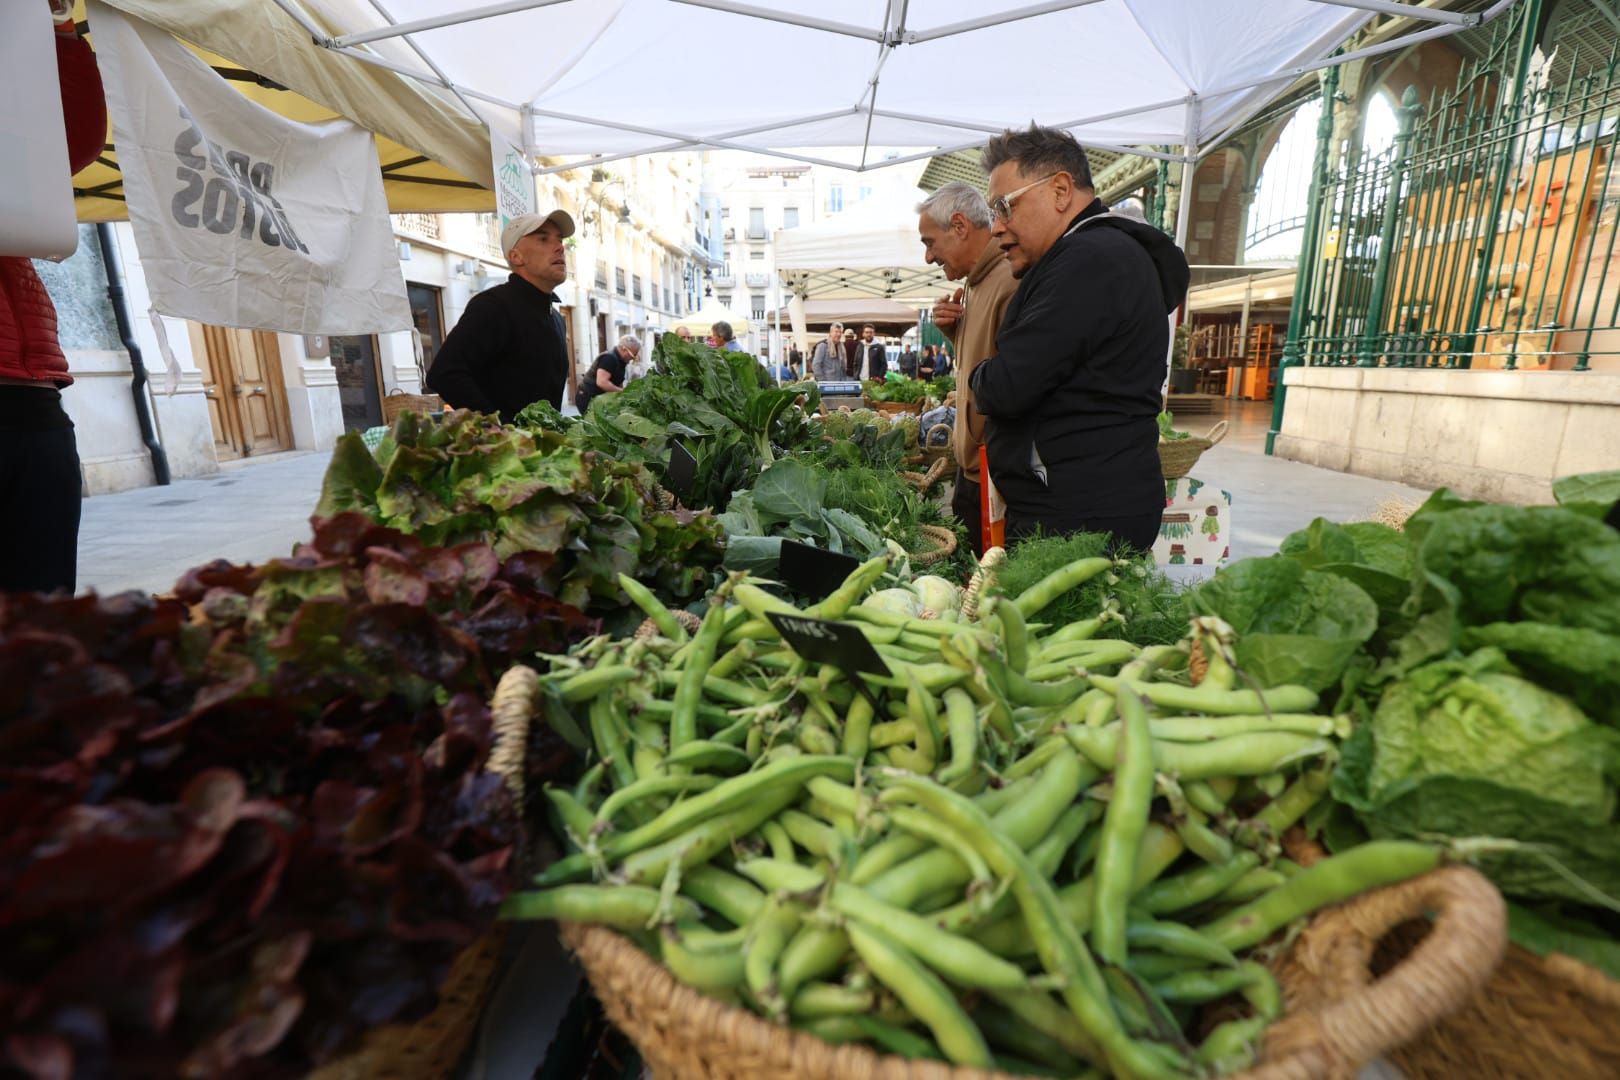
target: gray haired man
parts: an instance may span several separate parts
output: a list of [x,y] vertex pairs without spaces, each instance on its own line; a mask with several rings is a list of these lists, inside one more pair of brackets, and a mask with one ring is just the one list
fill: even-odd
[[982,551],[980,449],[985,437],[985,421],[975,402],[968,382],[976,366],[996,351],[996,338],[1004,312],[1018,284],[999,246],[991,242],[991,214],[983,195],[963,181],[954,181],[943,186],[919,206],[918,229],[927,262],[941,266],[949,280],[965,282],[954,294],[941,300],[933,310],[933,322],[953,341],[956,355],[956,417],[952,443],[958,467],[952,503],[953,512],[964,522],[976,551]]
[[601,394],[622,392],[627,382],[627,372],[630,364],[634,363],[642,349],[641,341],[632,334],[621,337],[615,348],[597,357],[579,390],[577,403],[581,414],[585,413],[592,401]]

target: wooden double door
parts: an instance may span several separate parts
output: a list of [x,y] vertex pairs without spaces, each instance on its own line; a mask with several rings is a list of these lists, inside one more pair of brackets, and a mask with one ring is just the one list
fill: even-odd
[[202,372],[218,459],[232,460],[293,449],[293,442],[277,337],[273,333],[190,323],[195,354]]

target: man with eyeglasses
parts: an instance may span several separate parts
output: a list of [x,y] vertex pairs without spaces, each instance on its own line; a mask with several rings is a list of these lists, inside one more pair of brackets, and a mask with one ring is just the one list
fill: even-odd
[[1020,286],[1008,305],[996,341],[996,354],[977,366],[970,381],[977,406],[990,420],[986,446],[991,478],[1006,504],[1009,544],[1037,533],[1107,532],[1121,543],[1145,552],[1157,537],[1164,496],[1155,419],[1161,408],[1169,339],[1168,315],[1181,304],[1190,277],[1186,257],[1164,232],[1133,218],[1112,213],[1094,192],[1086,153],[1067,131],[1035,127],[991,138],[981,157],[989,182],[993,240],[1004,253]]

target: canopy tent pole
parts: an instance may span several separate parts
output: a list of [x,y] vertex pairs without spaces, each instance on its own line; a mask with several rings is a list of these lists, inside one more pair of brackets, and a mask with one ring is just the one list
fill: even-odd
[[1317,2],[1337,6],[1371,11],[1376,13],[1457,25],[1463,28],[1470,28],[1479,24],[1480,17],[1479,13],[1464,13],[1435,8],[1424,8],[1398,0],[1317,0]]
[[[1193,184],[1198,165],[1197,154],[1197,135],[1202,101],[1195,95],[1189,100],[1186,117],[1185,141],[1183,145],[1181,188],[1178,201],[1175,243],[1185,253],[1194,197]],[[1186,302],[1184,297],[1181,304],[1167,315],[1169,331],[1165,378],[1161,391],[1161,399],[1168,401],[1169,373],[1175,352],[1176,334]]]
[[414,20],[404,23],[395,23],[389,17],[390,26],[344,35],[330,39],[331,47],[344,48],[422,31],[437,29],[568,2],[573,0],[507,0],[503,2],[474,9]]

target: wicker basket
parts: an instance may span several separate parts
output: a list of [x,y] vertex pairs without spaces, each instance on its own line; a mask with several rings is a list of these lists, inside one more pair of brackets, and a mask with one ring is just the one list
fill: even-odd
[[[1502,962],[1482,988],[1419,1037],[1389,1052],[1408,1080],[1449,1080],[1453,1077],[1515,1079],[1532,1077],[1575,1078],[1620,1076],[1620,1042],[1613,1036],[1620,1018],[1620,985],[1595,969],[1562,954],[1539,957],[1518,945],[1508,945]],[[1396,967],[1432,934],[1428,922],[1414,919],[1399,926],[1382,940],[1373,961],[1375,973]],[[1307,866],[1326,856],[1326,851],[1295,828],[1282,839],[1288,856]]]
[[897,474],[903,479],[917,488],[920,493],[925,495],[943,478],[947,468],[948,458],[939,457],[934,459],[926,473],[902,470]]
[[1158,448],[1163,476],[1167,480],[1182,478],[1188,475],[1203,453],[1223,439],[1228,429],[1228,421],[1222,420],[1213,427],[1207,436],[1168,441],[1160,439]]
[[887,415],[913,414],[920,416],[924,410],[925,401],[911,403],[882,401],[876,401],[865,397],[863,401],[865,407]]
[[957,546],[957,538],[952,530],[940,526],[920,525],[919,531],[924,539],[933,546],[922,551],[909,553],[910,562],[917,566],[929,566],[949,558],[955,553]]
[[[384,1026],[368,1033],[359,1049],[310,1073],[308,1080],[433,1080],[452,1075],[476,1030],[501,957],[505,929],[498,925],[460,953],[439,991],[439,1003],[431,1014],[412,1024]],[[535,671],[519,665],[508,670],[499,683],[491,701],[495,739],[486,768],[501,775],[513,793],[515,805],[523,806],[524,756],[538,681]]]
[[[952,438],[954,433],[951,424],[937,423],[930,427],[923,437],[922,452],[927,460],[933,461],[942,460],[951,461],[954,457],[954,449]],[[947,432],[947,438],[943,445],[933,445],[932,436],[934,432],[942,429]]]
[[[1500,957],[1505,939],[1505,907],[1498,892],[1482,876],[1466,868],[1447,868],[1363,896],[1315,917],[1276,968],[1288,1010],[1267,1032],[1261,1064],[1242,1075],[1243,1080],[1298,1080],[1353,1077],[1361,1064],[1406,1042],[1458,1007],[1486,981]],[[601,927],[566,924],[562,939],[576,952],[609,1018],[629,1036],[659,1080],[747,1080],[767,1076],[791,1076],[798,1080],[1011,1080],[1003,1074],[881,1055],[861,1045],[834,1046],[707,997],[677,982],[663,967],[616,932]],[[1429,911],[1437,914],[1434,933],[1383,978],[1373,983],[1370,963],[1376,943],[1393,927]]]
[[[1449,1078],[1573,1078],[1620,1077],[1620,983],[1571,957],[1556,953],[1543,957],[1511,944],[1502,964],[1489,981],[1464,1006],[1391,1055],[1409,1080]],[[1428,927],[1413,922],[1387,942],[1379,958],[1397,961],[1424,940]]]
[[974,622],[978,616],[978,606],[984,591],[994,583],[995,571],[1006,556],[1005,549],[999,546],[988,549],[979,559],[977,569],[964,590],[960,611],[964,622]]
[[382,398],[382,411],[385,424],[390,425],[403,413],[410,412],[425,414],[443,411],[443,401],[438,395],[426,394],[411,394],[400,391],[395,391]]

